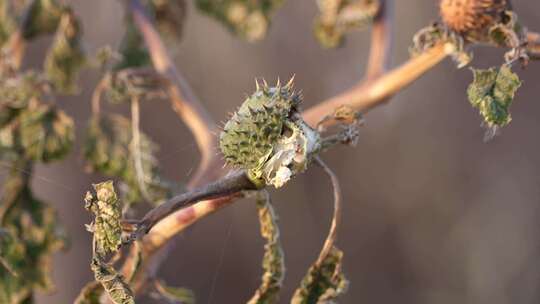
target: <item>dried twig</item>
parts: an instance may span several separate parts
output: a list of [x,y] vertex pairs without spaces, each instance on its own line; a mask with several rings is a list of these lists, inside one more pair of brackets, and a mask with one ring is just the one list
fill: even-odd
[[329,232],[319,256],[315,265],[320,265],[326,258],[331,251],[337,238],[337,234],[339,225],[341,221],[341,190],[338,177],[322,160],[319,156],[314,158],[315,163],[321,167],[329,177],[331,181],[333,188],[334,204],[334,208],[331,226]]
[[168,88],[170,98],[173,108],[190,129],[198,145],[201,156],[199,167],[194,177],[190,183],[192,185],[196,185],[208,180],[208,172],[216,168],[215,163],[217,162],[215,153],[216,141],[215,133],[217,129],[214,121],[197,99],[176,67],[168,54],[165,46],[142,5],[139,0],[130,0],[129,5],[135,24],[141,33],[149,51],[154,67],[158,73],[162,74],[168,78],[173,85]]
[[453,46],[449,44],[439,44],[416,57],[412,58],[402,65],[394,69],[374,80],[363,81],[358,85],[340,94],[318,104],[304,112],[303,117],[309,124],[314,125],[323,117],[328,114],[338,107],[344,105],[351,107],[360,112],[366,112],[375,107],[384,103],[389,98],[412,83],[444,59],[453,52]]
[[167,216],[180,209],[184,208],[200,201],[229,196],[244,190],[256,190],[256,187],[247,176],[245,171],[232,171],[230,174],[216,181],[176,196],[148,212],[141,221],[138,226],[138,233],[148,233],[153,226]]
[[370,53],[365,78],[367,80],[372,80],[377,78],[385,72],[390,62],[390,58],[392,46],[392,29],[394,0],[382,0],[380,9],[373,22],[371,38]]

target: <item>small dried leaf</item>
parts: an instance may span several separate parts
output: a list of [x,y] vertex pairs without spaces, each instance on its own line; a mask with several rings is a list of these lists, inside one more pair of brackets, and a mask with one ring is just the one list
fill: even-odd
[[231,31],[247,41],[252,42],[261,40],[266,36],[268,29],[271,17],[282,4],[284,0],[197,0],[196,4],[199,10],[213,17],[221,22]]
[[74,304],[101,304],[101,303],[100,299],[104,291],[104,289],[102,285],[98,282],[97,281],[93,281],[84,286],[83,288],[74,302]]
[[281,288],[285,273],[284,256],[281,246],[279,228],[277,224],[277,216],[270,202],[269,195],[259,194],[257,201],[257,206],[260,224],[260,229],[262,237],[266,240],[265,249],[262,266],[264,271],[262,278],[262,282],[252,298],[247,302],[250,304],[256,304],[277,303],[279,296],[279,292]]
[[58,223],[58,219],[55,210],[50,206],[34,197],[29,187],[29,177],[32,169],[30,164],[25,160],[12,164],[13,169],[3,187],[3,195],[0,201],[0,220],[2,224],[2,233],[0,237],[0,255],[4,266],[0,266],[0,303],[23,303],[30,298],[35,290],[51,291],[54,287],[49,277],[53,253],[65,247],[66,237]]
[[[112,177],[117,177],[121,179],[125,185],[124,189],[120,188],[123,194],[122,201],[128,205],[142,200],[142,195],[139,183],[137,179],[134,160],[130,147],[132,140],[131,122],[122,116],[114,115],[95,117],[91,119],[88,130],[86,144],[84,148],[84,156],[87,161],[89,169],[106,175]],[[140,147],[143,163],[142,162],[143,171],[146,175],[144,179],[146,187],[152,198],[152,202],[158,202],[170,195],[170,191],[159,176],[158,162],[154,155],[157,149],[156,146],[146,135],[142,134]]]
[[176,303],[189,304],[195,304],[195,297],[194,292],[190,290],[185,288],[168,286],[164,282],[159,280],[154,280],[154,287],[161,297],[168,300],[168,302]]
[[135,304],[134,297],[132,292],[128,284],[123,279],[122,275],[118,274],[115,269],[98,258],[94,257],[91,264],[91,268],[94,273],[95,280],[99,282],[103,287],[109,296],[112,301],[116,304]]
[[21,145],[27,157],[37,161],[47,162],[63,158],[71,149],[75,135],[73,120],[62,111],[53,107],[35,102],[32,102],[21,114],[19,120],[20,139]]
[[40,35],[52,34],[57,28],[65,8],[63,5],[59,4],[57,0],[35,0],[30,10],[27,24],[25,24],[23,34],[24,38],[28,40],[36,37]]
[[335,48],[343,44],[345,34],[353,29],[362,28],[371,23],[373,19],[379,10],[380,4],[378,0],[317,0],[320,13],[315,21],[314,32],[316,37],[321,45],[326,48]]
[[469,100],[472,106],[478,109],[488,127],[502,127],[510,123],[511,117],[509,110],[517,89],[521,86],[521,82],[517,74],[513,73],[508,66],[504,65],[498,69],[494,68],[483,70],[473,69],[474,78],[473,82],[469,87],[467,92]]
[[342,264],[343,252],[335,247],[332,248],[332,249],[320,265],[312,265],[308,271],[307,275],[303,279],[300,286],[296,291],[291,301],[292,304],[334,303],[334,300],[340,295],[346,292],[348,287],[348,283],[341,269]]
[[121,244],[121,238],[122,230],[120,221],[121,219],[121,207],[115,191],[112,180],[93,185],[95,193],[87,192],[85,199],[85,208],[93,213],[95,217],[94,221],[90,226],[92,230],[96,244],[96,252],[102,256],[117,251]]
[[122,58],[122,59],[116,66],[115,64],[114,70],[118,70],[135,67],[140,67],[149,65],[151,61],[147,50],[144,44],[143,38],[133,22],[132,18],[126,17],[125,25],[126,31],[121,41],[120,46],[119,52]]
[[77,89],[78,74],[85,63],[85,53],[83,49],[81,41],[82,31],[80,22],[71,10],[66,10],[62,17],[54,42],[47,55],[44,68],[46,74],[56,90],[65,94],[71,94],[76,93]]
[[15,17],[11,8],[10,1],[8,0],[0,0],[0,48],[8,40],[10,36],[16,29],[16,22]]

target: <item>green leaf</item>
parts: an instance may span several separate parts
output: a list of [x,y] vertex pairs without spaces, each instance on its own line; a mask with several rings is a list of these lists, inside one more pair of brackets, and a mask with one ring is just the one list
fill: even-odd
[[262,266],[264,271],[262,278],[262,282],[252,298],[247,302],[250,304],[263,304],[278,303],[279,293],[281,288],[285,273],[284,256],[280,241],[280,235],[279,228],[277,224],[277,216],[271,204],[268,193],[265,195],[261,193],[257,199],[257,206],[259,218],[261,235],[266,240],[265,249]]
[[332,303],[338,296],[346,292],[348,287],[348,283],[341,269],[342,264],[343,252],[335,247],[332,248],[332,249],[320,265],[312,265],[303,279],[300,286],[295,292],[291,301],[292,304]]
[[0,99],[0,128],[4,127],[20,114],[28,105],[31,99],[35,99],[40,97],[46,89],[46,84],[40,75],[31,71],[30,72],[22,73],[12,77],[2,77],[0,74],[0,96],[3,96]]
[[488,127],[503,127],[510,123],[511,117],[509,110],[517,89],[521,86],[521,82],[517,74],[513,73],[508,66],[504,65],[497,69],[493,68],[483,70],[473,69],[474,78],[473,82],[469,87],[467,92],[469,100],[472,106],[478,109]]
[[[128,205],[142,200],[142,195],[139,182],[136,174],[134,157],[130,148],[132,137],[131,125],[130,121],[121,116],[115,115],[109,115],[100,117],[93,117],[89,124],[86,143],[84,149],[84,156],[87,161],[88,168],[92,171],[99,172],[110,177],[116,177],[120,178],[127,188],[123,193],[122,201]],[[169,196],[170,192],[159,176],[158,162],[154,155],[157,149],[155,144],[145,135],[141,133],[141,140],[140,147],[143,163],[142,162],[143,171],[146,175],[144,179],[146,189],[149,192],[153,202],[157,202]]]
[[29,177],[32,173],[32,164],[24,160],[12,164],[13,169],[3,187],[3,195],[0,201],[0,220],[2,228],[0,239],[0,254],[3,265],[7,265],[8,269],[0,268],[0,303],[21,303],[30,298],[35,290],[51,291],[54,287],[49,277],[51,268],[52,256],[55,252],[65,247],[66,237],[58,222],[58,218],[54,209],[47,204],[35,198],[29,187]]
[[373,19],[379,10],[380,4],[378,0],[317,0],[320,13],[315,20],[314,29],[315,36],[323,47],[328,48],[334,48],[343,44],[345,34],[350,31],[358,28],[362,28],[371,23]]
[[240,37],[250,42],[260,41],[266,36],[268,29],[271,17],[284,1],[282,0],[197,0],[196,3],[198,9],[221,22],[231,31]]
[[95,280],[99,282],[103,287],[109,296],[112,301],[116,304],[135,304],[134,297],[132,292],[128,284],[124,280],[123,275],[118,274],[114,268],[101,260],[101,259],[94,257],[91,264],[91,268],[94,273]]
[[166,285],[163,281],[159,280],[154,280],[154,286],[159,295],[164,298],[168,300],[169,302],[187,304],[195,304],[195,297],[192,291],[188,289],[179,287],[174,287]]
[[94,233],[95,245],[95,249],[98,254],[103,255],[117,251],[121,244],[122,227],[120,222],[121,218],[121,207],[115,191],[112,180],[93,185],[95,193],[87,192],[85,199],[85,208],[93,213],[95,217],[94,222],[89,226],[89,230]]
[[81,40],[82,32],[80,22],[71,10],[66,10],[62,16],[61,21],[56,34],[55,40],[48,53],[46,58],[44,67],[45,73],[57,91],[66,94],[72,94],[77,92],[77,87],[78,75],[85,63],[85,53],[82,46]]
[[54,107],[35,102],[31,102],[28,107],[21,114],[19,119],[20,141],[22,148],[27,157],[35,161],[48,162],[62,158],[70,151],[74,141],[75,134],[73,120],[62,111]]

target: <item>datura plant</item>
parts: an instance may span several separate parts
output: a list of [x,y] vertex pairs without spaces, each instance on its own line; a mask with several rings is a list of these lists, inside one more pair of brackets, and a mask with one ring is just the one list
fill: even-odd
[[302,119],[298,109],[302,96],[293,90],[293,79],[283,86],[278,83],[275,87],[270,87],[265,83],[261,85],[257,82],[257,91],[248,97],[225,125],[220,136],[220,147],[226,162],[233,166],[247,170],[249,178],[257,185],[271,185],[277,188],[281,187],[295,175],[304,171],[310,159],[321,147],[321,139],[319,133],[313,129]]
[[[502,61],[487,69],[472,68],[473,78],[466,93],[471,105],[481,116],[489,138],[512,120],[510,108],[522,83],[514,67],[519,64],[524,67],[540,56],[540,34],[529,31],[522,23],[509,0],[439,0],[440,19],[419,30],[413,39],[410,61],[385,74],[392,29],[391,12],[395,1],[377,0],[313,0],[312,40],[326,49],[341,47],[352,31],[374,25],[373,44],[366,80],[359,85],[304,112],[299,109],[303,96],[294,89],[292,79],[287,83],[270,86],[264,81],[256,81],[256,90],[245,99],[220,130],[190,91],[167,51],[177,48],[190,14],[199,12],[216,21],[237,37],[251,43],[263,40],[280,21],[272,19],[293,0],[124,0],[123,33],[116,48],[105,46],[92,55],[85,48],[83,23],[71,1],[53,0],[0,0],[0,162],[9,172],[3,178],[0,199],[0,304],[33,304],[37,291],[48,292],[55,290],[50,276],[53,254],[67,247],[68,240],[53,204],[39,198],[32,187],[35,168],[66,159],[73,150],[81,150],[87,171],[112,180],[95,184],[80,203],[93,215],[93,221],[85,227],[92,234],[91,257],[87,263],[95,278],[83,287],[74,304],[133,304],[138,296],[149,296],[168,303],[195,303],[195,294],[187,288],[170,286],[157,276],[162,256],[155,258],[157,253],[188,226],[241,197],[255,197],[261,237],[265,241],[260,284],[246,302],[250,304],[279,303],[286,272],[286,255],[281,245],[278,216],[266,188],[280,188],[310,167],[322,168],[332,182],[334,210],[329,231],[317,259],[307,268],[290,301],[296,304],[335,303],[350,285],[345,275],[348,255],[335,245],[342,211],[339,179],[321,159],[321,153],[337,144],[355,145],[359,134],[360,114],[386,101],[447,56],[452,57],[459,68],[473,65],[474,46],[483,45],[506,49]],[[162,173],[158,155],[159,146],[142,128],[142,104],[148,106],[168,101],[192,132],[201,154],[200,165],[186,185],[169,181]],[[79,72],[92,67],[102,74],[89,102],[91,110],[85,132],[78,132],[79,123],[58,101],[65,95],[80,95],[88,90],[79,86]],[[25,62],[26,52],[39,38],[42,62]],[[153,208],[141,219],[130,218],[146,208]],[[85,134],[85,140],[76,139],[76,134]],[[73,149],[74,144],[81,142],[80,149]],[[187,9],[191,2],[198,10]],[[129,115],[119,114],[123,110],[129,109]]]

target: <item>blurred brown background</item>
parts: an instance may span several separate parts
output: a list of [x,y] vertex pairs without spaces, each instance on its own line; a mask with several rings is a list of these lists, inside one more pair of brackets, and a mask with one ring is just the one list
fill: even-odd
[[[345,202],[344,218],[338,245],[345,251],[345,271],[351,283],[349,292],[341,299],[340,303],[538,303],[540,299],[540,144],[537,137],[540,126],[539,82],[540,66],[533,64],[520,74],[524,81],[513,108],[513,123],[492,141],[484,144],[479,114],[466,101],[466,88],[472,77],[467,69],[457,70],[452,62],[446,61],[394,98],[391,103],[368,114],[357,148],[340,147],[323,156],[341,178]],[[214,117],[222,121],[254,88],[254,77],[263,77],[272,82],[279,76],[284,80],[296,73],[296,87],[304,91],[306,108],[355,84],[362,76],[369,48],[369,31],[351,33],[344,49],[323,51],[310,33],[316,6],[313,0],[288,0],[276,16],[267,39],[261,43],[249,44],[235,38],[216,22],[195,12],[191,1],[184,39],[172,50],[178,66]],[[254,203],[243,200],[203,220],[177,239],[175,248],[159,273],[168,283],[193,288],[199,303],[244,303],[260,283],[262,246]],[[99,76],[94,70],[83,74],[82,96],[60,100],[60,104],[75,118],[78,129],[78,147],[66,162],[39,167],[33,182],[40,197],[45,198],[59,208],[61,218],[72,238],[71,250],[55,257],[54,276],[58,291],[50,296],[40,296],[37,303],[71,303],[85,282],[90,280],[90,235],[82,226],[91,219],[83,207],[82,197],[92,182],[102,181],[105,177],[84,174],[80,146],[83,132],[90,110],[89,96]],[[281,301],[285,304],[311,262],[315,259],[328,229],[332,209],[330,184],[319,168],[313,168],[272,196],[279,215],[288,268]],[[187,182],[198,157],[197,151],[189,132],[164,101],[143,103],[143,129],[161,144],[160,158],[167,177]],[[105,44],[118,45],[122,32],[122,8],[117,1],[103,0],[73,0],[84,21],[87,48],[92,52]],[[392,62],[396,65],[406,60],[413,33],[437,17],[437,0],[397,0],[395,12],[395,40]],[[522,21],[531,28],[540,30],[540,2],[522,0],[513,2]],[[502,50],[476,49],[473,66],[484,67],[501,64]],[[31,47],[29,65],[42,59],[46,45],[45,40]]]

